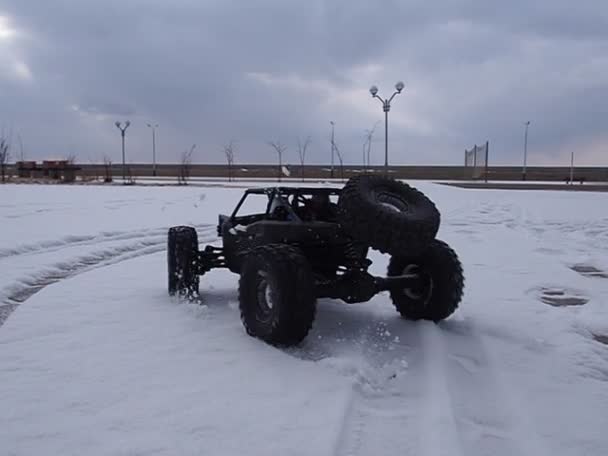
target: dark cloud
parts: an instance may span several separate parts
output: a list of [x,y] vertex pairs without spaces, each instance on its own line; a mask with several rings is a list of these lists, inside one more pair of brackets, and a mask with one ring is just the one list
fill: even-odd
[[[113,121],[130,119],[133,124],[128,133],[128,150],[131,161],[147,160],[151,137],[146,122],[159,122],[158,137],[159,155],[163,161],[175,161],[180,152],[196,142],[196,160],[222,161],[221,144],[233,138],[238,141],[238,161],[269,161],[275,157],[265,142],[277,138],[289,145],[288,160],[297,162],[296,137],[312,135],[311,161],[326,161],[330,120],[334,120],[340,146],[348,162],[360,162],[364,131],[383,118],[382,109],[366,90],[373,83],[389,96],[394,82],[403,78],[407,89],[395,99],[390,120],[391,161],[405,163],[461,163],[464,148],[489,139],[495,163],[519,163],[524,121],[529,120],[531,162],[559,163],[568,149],[577,148],[580,161],[604,165],[598,152],[605,140],[604,127],[608,93],[608,6],[602,1],[579,2],[576,7],[563,0],[491,2],[480,0],[447,0],[442,2],[349,0],[294,2],[282,0],[242,1],[212,0],[208,1],[110,0],[99,2],[76,0],[11,0],[0,6],[0,101],[3,109],[0,123],[20,132],[29,154],[34,157],[76,153],[84,160],[100,160],[104,154],[119,156],[119,136]],[[378,128],[374,144],[374,161],[382,162],[383,128]]]

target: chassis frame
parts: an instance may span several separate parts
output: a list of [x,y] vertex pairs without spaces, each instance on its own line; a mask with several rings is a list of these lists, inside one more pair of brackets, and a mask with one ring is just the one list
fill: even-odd
[[[309,262],[315,279],[314,287],[316,298],[340,299],[347,303],[368,302],[375,294],[393,289],[418,289],[426,286],[427,277],[412,273],[388,277],[377,277],[367,272],[372,260],[367,259],[368,246],[359,244],[343,230],[335,215],[336,205],[331,202],[331,197],[339,197],[342,189],[334,188],[291,187],[248,188],[230,215],[219,215],[217,231],[223,242],[223,247],[208,245],[198,252],[195,270],[200,276],[214,268],[226,268],[235,273],[239,273],[243,259],[254,247],[270,244],[287,244],[300,249]],[[253,195],[265,195],[267,199],[265,212],[242,216],[238,214],[246,199]],[[330,201],[326,211],[314,210],[309,203],[315,196]],[[283,208],[280,217],[276,215],[277,207]]]

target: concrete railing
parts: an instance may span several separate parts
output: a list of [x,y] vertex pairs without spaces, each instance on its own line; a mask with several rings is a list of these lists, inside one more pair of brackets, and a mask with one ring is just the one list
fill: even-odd
[[[388,173],[394,177],[404,179],[447,180],[472,180],[470,169],[466,169],[462,166],[391,166]],[[274,165],[262,165],[245,164],[233,166],[232,175],[236,178],[276,178],[279,173],[278,167]],[[529,181],[564,181],[570,176],[570,169],[566,167],[528,167],[526,176]],[[192,164],[189,171],[191,177],[228,177],[228,169],[227,165],[197,164]],[[521,167],[502,166],[488,167],[488,179],[493,181],[500,180],[522,180]],[[575,168],[574,175],[575,180],[582,178],[590,182],[608,182],[608,168],[594,167]],[[330,167],[326,165],[306,165],[304,169],[304,177],[308,179],[322,179],[331,177]],[[174,164],[157,165],[157,177],[178,177],[180,170],[180,165]],[[152,166],[148,164],[132,164],[128,166],[132,177],[152,176]],[[96,174],[100,177],[104,175],[103,165],[78,165],[83,168],[82,172],[90,176]],[[348,178],[366,172],[362,166],[353,166],[345,165],[343,169],[344,178]],[[291,178],[300,178],[302,174],[300,165],[287,165]],[[112,165],[112,174],[116,177],[122,176],[122,167],[118,165]],[[384,167],[371,167],[366,171],[380,174],[384,173]],[[341,178],[341,172],[339,167],[334,167],[334,178]]]
[[[444,180],[484,180],[483,176],[477,179],[471,177],[470,169],[466,169],[462,166],[391,166],[388,171],[391,176],[402,179]],[[232,173],[234,178],[261,178],[276,179],[279,173],[277,165],[242,164],[234,166]],[[565,181],[570,175],[570,169],[566,167],[527,167],[527,181]],[[216,164],[191,164],[189,171],[190,177],[228,178],[228,165]],[[522,180],[521,167],[505,166],[493,166],[488,168],[488,181],[513,181]],[[584,179],[585,182],[608,182],[608,167],[577,167],[574,171],[574,181]],[[327,179],[331,177],[330,167],[326,165],[306,165],[304,169],[304,178],[309,179]],[[104,164],[76,164],[80,168],[77,176],[103,179],[105,173]],[[127,173],[134,177],[152,177],[152,164],[129,164]],[[181,168],[179,164],[157,164],[157,177],[177,178]],[[345,165],[343,169],[343,177],[348,178],[366,172],[362,166]],[[291,179],[299,179],[302,174],[300,165],[287,165]],[[114,163],[110,168],[114,179],[122,177],[122,166]],[[367,168],[367,172],[379,174],[385,173],[383,167]],[[10,175],[16,175],[16,168],[10,164],[6,172]],[[342,177],[340,168],[336,166],[334,170],[334,178]]]

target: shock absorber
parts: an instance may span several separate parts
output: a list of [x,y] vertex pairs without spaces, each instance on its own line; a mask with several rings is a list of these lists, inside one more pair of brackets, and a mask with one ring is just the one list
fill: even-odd
[[345,245],[344,249],[345,265],[346,269],[355,269],[359,270],[366,271],[369,266],[372,262],[363,256],[362,251],[366,250],[364,246],[351,240],[349,240]]

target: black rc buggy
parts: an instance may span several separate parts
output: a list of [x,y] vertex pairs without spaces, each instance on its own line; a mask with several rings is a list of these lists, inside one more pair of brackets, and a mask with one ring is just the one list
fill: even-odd
[[[388,290],[398,312],[407,319],[444,320],[456,310],[463,293],[463,271],[457,255],[446,243],[435,238],[440,222],[440,215],[433,202],[415,188],[396,180],[378,176],[363,175],[350,179],[342,189],[328,188],[275,187],[250,189],[246,191],[231,215],[220,215],[217,231],[223,242],[223,247],[207,246],[200,251],[196,229],[186,226],[171,227],[168,234],[168,293],[192,298],[199,293],[199,277],[214,268],[226,268],[239,275],[239,304],[242,321],[248,333],[271,344],[286,346],[298,344],[305,338],[313,323],[317,298],[335,298],[350,303],[366,302],[379,292]],[[367,257],[369,247],[391,255],[386,277],[376,277],[367,272],[371,262]],[[239,212],[248,198],[262,198],[265,211],[243,215]]]

